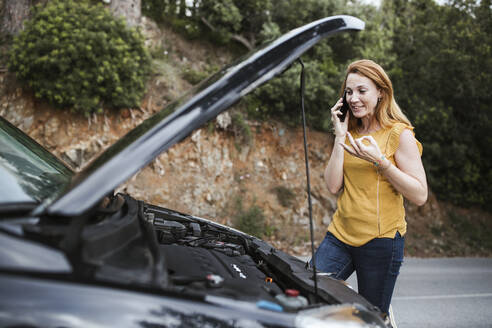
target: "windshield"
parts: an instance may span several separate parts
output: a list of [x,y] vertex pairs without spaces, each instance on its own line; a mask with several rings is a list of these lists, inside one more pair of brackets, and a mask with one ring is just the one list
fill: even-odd
[[70,182],[74,173],[58,159],[21,131],[3,119],[0,120],[0,210],[7,206],[30,203],[37,204],[48,198],[60,194]]

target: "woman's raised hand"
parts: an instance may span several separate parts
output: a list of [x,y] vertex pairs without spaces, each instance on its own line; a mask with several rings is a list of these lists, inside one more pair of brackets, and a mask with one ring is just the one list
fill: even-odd
[[[378,161],[381,157],[382,153],[377,144],[375,140],[372,136],[364,136],[355,140],[348,131],[348,136],[351,147],[347,145],[342,144],[346,151],[352,155],[362,159],[373,163]],[[367,143],[363,143],[366,139]]]

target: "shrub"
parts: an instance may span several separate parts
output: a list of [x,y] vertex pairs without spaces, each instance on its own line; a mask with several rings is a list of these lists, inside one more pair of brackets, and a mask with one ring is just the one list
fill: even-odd
[[198,70],[193,69],[190,64],[190,66],[186,67],[182,72],[182,77],[187,81],[193,85],[195,85],[201,82],[207,78],[215,72],[219,70],[219,67],[216,65],[206,65]]
[[36,6],[31,20],[26,23],[25,30],[15,38],[10,54],[9,67],[18,77],[32,88],[37,98],[42,98],[59,107],[70,107],[87,115],[94,111],[102,111],[102,107],[137,107],[145,89],[145,83],[150,67],[150,57],[145,49],[142,36],[137,30],[128,28],[123,19],[116,19],[101,5],[92,5],[85,1],[61,0],[52,0],[44,7]]
[[265,218],[262,208],[261,208],[254,204],[248,209],[244,209],[243,205],[242,198],[238,197],[235,200],[235,210],[234,225],[237,229],[246,233],[257,237],[261,237],[265,232],[266,225]]
[[277,186],[272,189],[272,190],[276,195],[279,202],[283,207],[290,207],[292,206],[295,199],[296,194],[290,189],[286,187],[282,186]]

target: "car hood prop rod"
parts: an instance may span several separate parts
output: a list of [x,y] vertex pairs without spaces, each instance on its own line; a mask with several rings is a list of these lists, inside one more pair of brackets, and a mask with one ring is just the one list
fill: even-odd
[[306,173],[307,185],[309,216],[310,229],[311,251],[312,264],[313,270],[314,288],[316,301],[318,301],[318,296],[317,275],[314,245],[313,218],[312,220],[312,204],[310,186],[310,180],[309,165],[307,144],[306,129],[306,123],[304,103],[305,83],[304,65],[301,59],[298,58],[299,63],[301,64],[300,87],[301,110],[302,114],[303,128],[304,149]]

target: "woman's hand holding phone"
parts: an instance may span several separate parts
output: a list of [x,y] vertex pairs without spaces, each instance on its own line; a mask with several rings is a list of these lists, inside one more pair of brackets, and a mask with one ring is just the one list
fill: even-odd
[[[332,108],[331,111],[332,121],[334,128],[334,132],[336,137],[341,137],[345,139],[346,134],[347,134],[350,111],[348,110],[348,104],[344,101],[345,97],[341,97],[337,102]],[[342,109],[345,103],[347,107],[343,109],[346,110],[345,115],[343,115]],[[344,120],[340,117],[343,116]]]
[[341,122],[344,122],[347,112],[349,112],[349,106],[346,100],[346,97],[347,91],[344,91],[343,97],[342,100],[342,106],[340,109],[341,114],[339,116]]

